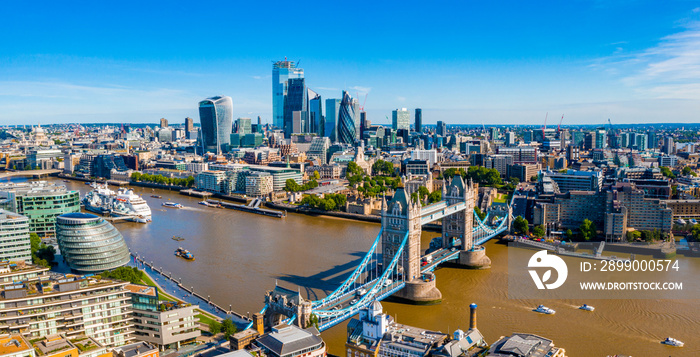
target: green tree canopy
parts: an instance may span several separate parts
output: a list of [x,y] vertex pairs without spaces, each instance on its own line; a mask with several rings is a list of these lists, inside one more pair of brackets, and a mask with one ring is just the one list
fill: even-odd
[[545,233],[545,229],[544,225],[538,225],[533,228],[533,234],[537,237],[542,238],[540,237],[544,237]]
[[585,219],[581,224],[579,227],[581,240],[588,241],[596,237],[597,233],[597,229],[594,223],[588,219]]
[[517,216],[513,222],[513,227],[515,231],[520,233],[523,234],[528,234],[529,232],[529,222],[521,216]]

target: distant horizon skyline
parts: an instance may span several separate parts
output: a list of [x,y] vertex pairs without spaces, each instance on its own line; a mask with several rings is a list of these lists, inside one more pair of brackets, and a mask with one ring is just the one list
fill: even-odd
[[[315,18],[314,28],[324,29],[305,36],[280,36],[288,31],[285,10],[268,4],[220,4],[220,14],[242,14],[233,21],[210,21],[208,9],[183,2],[153,3],[124,2],[119,4],[79,3],[69,7],[46,1],[33,12],[24,11],[20,3],[8,3],[5,9],[15,15],[0,24],[0,37],[4,46],[0,61],[0,126],[19,122],[38,123],[151,122],[163,117],[175,120],[191,117],[199,122],[197,102],[221,93],[233,99],[233,117],[262,117],[264,123],[272,123],[272,62],[285,59],[301,63],[308,86],[326,99],[339,98],[345,89],[365,107],[370,122],[389,125],[392,109],[403,108],[423,110],[423,123],[506,125],[521,123],[541,126],[548,111],[550,124],[565,115],[563,124],[606,124],[609,117],[616,124],[668,121],[694,123],[700,118],[700,6],[679,0],[667,2],[661,7],[651,1],[616,3],[589,1],[550,4],[540,7],[515,1],[492,3],[454,3],[439,7],[408,1],[399,5],[358,1],[350,12],[336,4],[304,7],[307,18]],[[264,24],[250,14],[264,14]],[[421,20],[408,27],[406,18]],[[346,29],[340,23],[358,23]]]

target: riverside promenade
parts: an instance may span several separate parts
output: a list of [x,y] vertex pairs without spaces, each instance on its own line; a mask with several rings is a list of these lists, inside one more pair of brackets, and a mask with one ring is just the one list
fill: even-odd
[[200,293],[192,286],[188,287],[182,284],[181,280],[169,273],[154,265],[153,261],[148,261],[137,254],[131,252],[132,258],[129,265],[144,270],[154,281],[159,288],[169,295],[188,303],[199,305],[199,309],[205,311],[222,319],[230,318],[235,323],[240,326],[246,326],[250,321],[247,317],[230,309],[226,309],[211,301],[210,297],[204,295],[204,292]]

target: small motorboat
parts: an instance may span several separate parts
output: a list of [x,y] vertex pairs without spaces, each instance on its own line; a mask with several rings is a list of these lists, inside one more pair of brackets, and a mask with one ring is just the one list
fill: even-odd
[[180,209],[184,207],[182,204],[174,202],[163,202],[162,205],[163,206],[171,208],[175,208]]
[[663,344],[675,347],[682,347],[684,346],[684,342],[682,342],[676,339],[669,337],[667,337],[664,341],[660,342]]
[[543,305],[539,305],[536,309],[533,309],[533,311],[545,314],[555,314],[556,311],[547,307]]
[[181,247],[177,247],[179,248],[175,251],[175,255],[184,259],[194,261],[195,259],[191,252]]
[[151,195],[152,198],[155,198],[162,199],[162,196],[160,195]]
[[594,311],[595,309],[595,308],[586,304],[583,304],[583,305],[579,307],[579,309],[587,311]]

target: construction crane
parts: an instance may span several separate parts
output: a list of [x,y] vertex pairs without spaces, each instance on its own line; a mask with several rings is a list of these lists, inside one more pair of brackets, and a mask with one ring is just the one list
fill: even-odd
[[[361,112],[364,111],[365,104],[367,99],[368,93],[366,93],[362,106],[360,106],[360,110]],[[358,94],[358,100],[359,98],[359,92]]]
[[560,127],[563,120],[564,114],[562,114],[562,116],[560,120],[559,124],[557,128],[557,132],[560,132],[561,131]]
[[484,138],[488,137],[487,136],[487,134],[484,123],[483,119],[483,117],[481,121],[482,125]]

